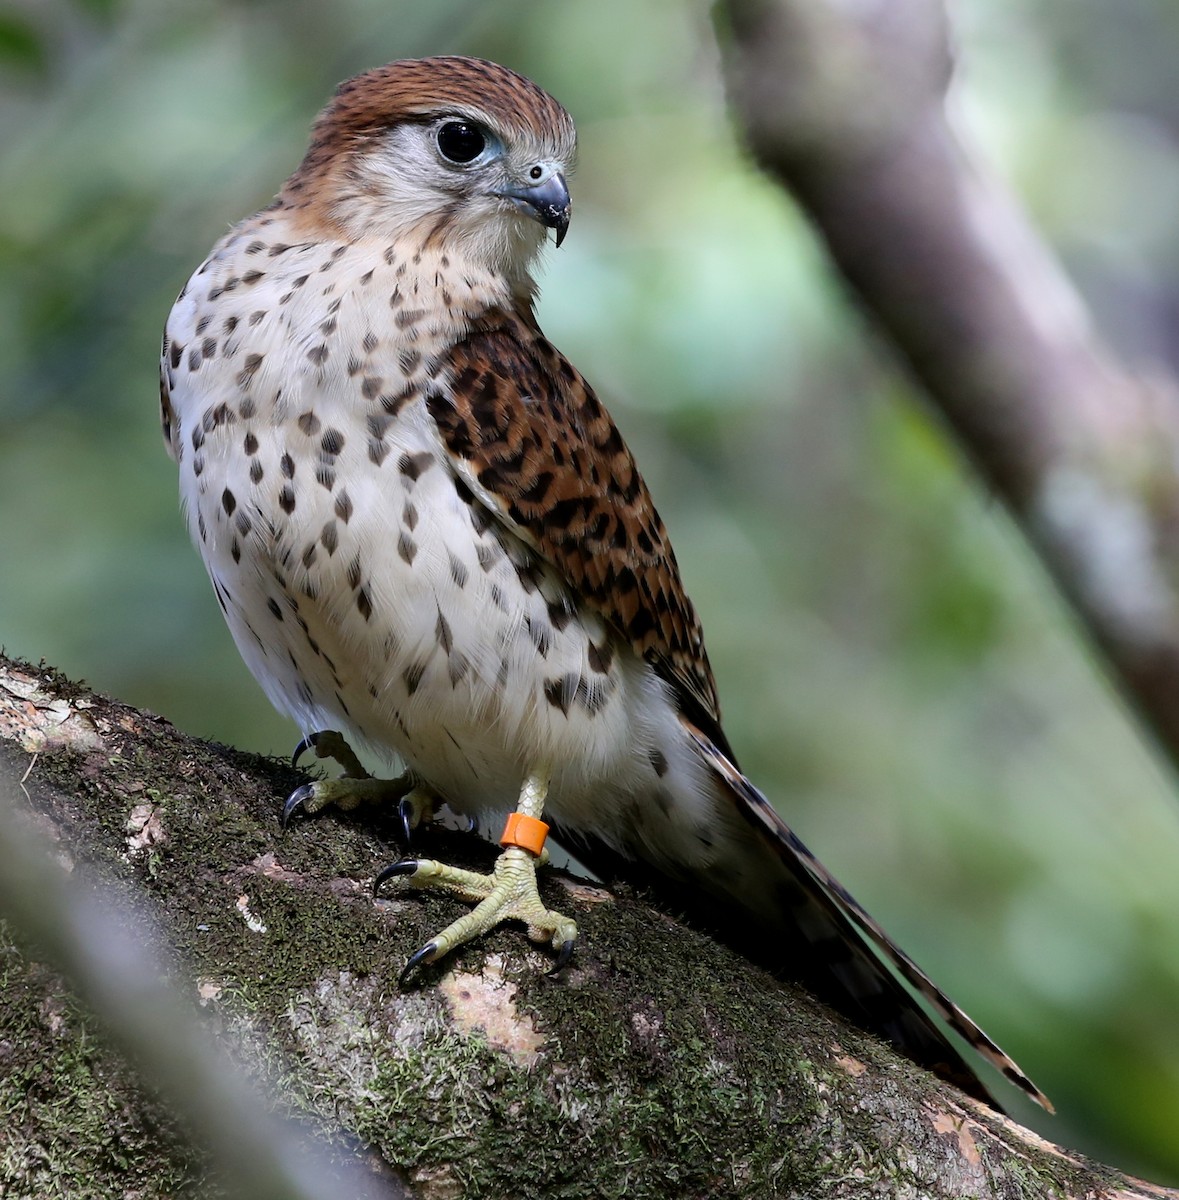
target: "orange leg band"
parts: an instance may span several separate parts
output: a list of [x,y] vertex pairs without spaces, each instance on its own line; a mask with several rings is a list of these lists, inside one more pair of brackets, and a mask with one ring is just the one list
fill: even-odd
[[515,811],[508,815],[504,831],[500,839],[500,846],[516,846],[527,850],[538,857],[544,846],[549,827],[546,823],[534,817]]

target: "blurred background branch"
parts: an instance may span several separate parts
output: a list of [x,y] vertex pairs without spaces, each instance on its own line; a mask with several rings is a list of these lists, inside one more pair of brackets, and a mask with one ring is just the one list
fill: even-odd
[[1109,666],[1175,765],[1179,762],[1179,394],[1173,378],[1136,376],[1113,360],[1096,333],[1084,302],[1012,197],[945,112],[952,65],[943,0],[903,0],[859,7],[819,0],[726,0],[732,35],[729,73],[737,106],[757,158],[801,201],[862,304],[902,356],[987,484],[1010,508],[1108,659]]
[[[0,644],[169,717],[190,732],[264,753],[288,753],[297,733],[271,710],[240,662],[177,513],[175,472],[158,440],[156,360],[163,317],[188,273],[229,223],[266,202],[301,155],[312,115],[341,78],[397,56],[458,51],[498,59],[540,81],[575,114],[581,139],[571,235],[548,263],[539,316],[547,335],[589,376],[630,440],[671,532],[688,588],[702,614],[731,737],[743,764],[823,859],[906,947],[1053,1095],[1059,1118],[1019,1113],[1052,1140],[1179,1184],[1179,812],[1171,778],[1137,733],[1009,512],[978,487],[942,417],[865,328],[806,217],[742,150],[727,99],[708,5],[651,0],[556,4],[535,0],[14,0],[0,9]],[[956,0],[951,11],[956,64],[946,102],[955,131],[971,143],[975,195],[1010,188],[1074,283],[1034,271],[1052,336],[1084,351],[1095,343],[1068,315],[1070,288],[1078,291],[1115,358],[1141,379],[1179,367],[1179,76],[1179,7],[1163,0]],[[862,120],[930,104],[947,70],[941,9],[861,3],[843,10],[899,14],[877,49],[855,36],[832,78],[849,90],[907,28],[915,78],[899,70],[872,94]],[[983,463],[1015,491],[1043,447],[1080,466],[1082,482],[1106,478],[1093,401],[1076,421],[1056,399],[1014,459]],[[1104,486],[1133,494],[1159,468],[1138,439],[1142,422],[1169,423],[1132,383],[1110,455],[1136,444]],[[1107,539],[1132,564],[1150,561],[1124,533],[1144,529],[1137,501]],[[1154,605],[1128,571],[1119,603]],[[1064,512],[1085,513],[1086,490],[1063,488]],[[1166,508],[1148,501],[1146,535]]]

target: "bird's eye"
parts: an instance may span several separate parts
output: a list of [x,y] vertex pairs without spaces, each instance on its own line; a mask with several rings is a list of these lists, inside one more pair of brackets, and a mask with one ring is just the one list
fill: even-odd
[[481,155],[488,144],[484,132],[475,124],[464,121],[448,121],[439,128],[436,137],[438,148],[443,157],[453,162],[463,164],[470,163]]

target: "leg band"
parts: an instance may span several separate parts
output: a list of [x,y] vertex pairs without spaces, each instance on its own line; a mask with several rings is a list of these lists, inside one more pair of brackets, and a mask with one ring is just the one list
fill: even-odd
[[500,839],[500,846],[516,846],[527,850],[538,857],[543,849],[549,828],[545,822],[514,810],[508,816],[504,831]]

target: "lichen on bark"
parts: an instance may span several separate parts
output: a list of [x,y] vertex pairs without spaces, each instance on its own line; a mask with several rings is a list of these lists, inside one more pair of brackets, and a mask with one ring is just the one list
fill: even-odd
[[[0,778],[23,781],[23,805],[74,875],[126,894],[128,921],[152,920],[167,934],[165,970],[199,1020],[267,1090],[273,1103],[346,1158],[358,1155],[369,1165],[374,1196],[394,1182],[402,1194],[435,1198],[534,1196],[659,1197],[1111,1195],[1130,1183],[1051,1147],[912,1066],[811,1000],[624,889],[613,894],[552,871],[542,894],[575,915],[583,934],[574,964],[555,979],[545,974],[549,959],[509,927],[464,948],[405,991],[396,982],[405,957],[463,908],[444,896],[370,896],[372,874],[397,853],[395,820],[381,813],[332,814],[279,830],[279,802],[302,778],[284,764],[189,739],[161,719],[91,694],[47,669],[0,660]],[[218,1196],[194,1132],[181,1130],[103,1037],[100,1026],[14,929],[0,930],[0,1193],[7,1197]],[[495,848],[473,836],[440,830],[424,833],[432,854],[486,870]]]

